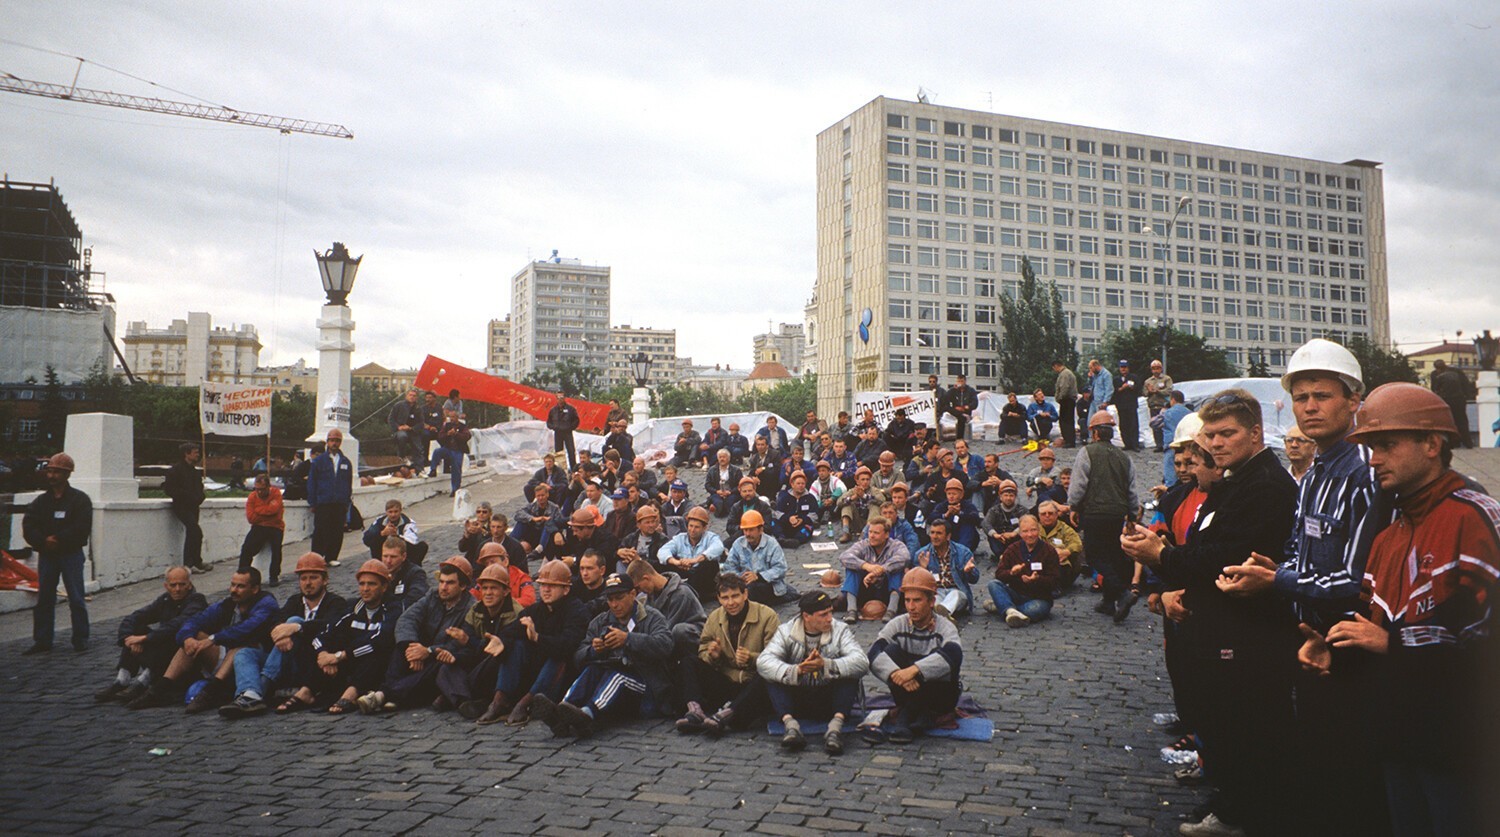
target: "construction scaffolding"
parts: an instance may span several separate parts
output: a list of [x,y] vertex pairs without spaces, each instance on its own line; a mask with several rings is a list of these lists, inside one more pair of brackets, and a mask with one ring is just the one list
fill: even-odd
[[53,183],[10,181],[7,174],[0,181],[0,305],[42,309],[95,310],[107,301],[107,295],[93,292],[90,254],[83,248],[81,229]]

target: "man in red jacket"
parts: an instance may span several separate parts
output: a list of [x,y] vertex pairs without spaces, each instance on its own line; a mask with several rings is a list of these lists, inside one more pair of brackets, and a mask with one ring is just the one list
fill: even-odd
[[261,474],[255,477],[253,490],[247,498],[245,512],[250,528],[242,544],[237,572],[243,573],[251,566],[254,558],[269,544],[271,552],[271,560],[268,586],[275,587],[279,585],[282,563],[282,551],[285,527],[283,498],[280,489],[272,486],[267,475]]

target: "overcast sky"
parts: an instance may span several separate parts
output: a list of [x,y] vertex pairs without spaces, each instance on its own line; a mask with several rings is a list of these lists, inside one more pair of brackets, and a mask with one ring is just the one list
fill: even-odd
[[[223,106],[347,125],[352,142],[0,93],[0,165],[12,180],[56,180],[119,304],[119,320],[162,326],[192,309],[260,328],[264,364],[316,359],[314,323],[322,300],[312,251],[340,239],[365,257],[352,298],[358,363],[413,366],[427,353],[482,366],[487,320],[509,312],[509,276],[551,252],[613,267],[613,322],[677,328],[679,355],[747,367],[752,337],[771,321],[800,322],[815,275],[814,142],[816,133],[879,95],[912,100],[920,84],[942,104],[1336,161],[1363,158],[1384,163],[1393,337],[1407,345],[1500,326],[1500,57],[1500,11],[1491,3],[1220,3],[700,3],[95,3],[0,0],[0,38],[87,58],[78,85],[174,99],[188,98],[101,68],[103,64]],[[78,63],[0,41],[0,73],[68,84]]]

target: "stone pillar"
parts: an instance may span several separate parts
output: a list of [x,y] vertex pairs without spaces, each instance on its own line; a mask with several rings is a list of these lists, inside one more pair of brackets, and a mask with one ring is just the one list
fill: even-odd
[[323,441],[330,430],[336,428],[342,431],[344,437],[341,452],[351,460],[358,485],[359,441],[350,433],[350,412],[352,392],[352,354],[354,350],[353,333],[355,326],[350,308],[346,305],[324,305],[318,322],[319,338],[317,346],[319,353],[318,386],[316,405],[315,432],[306,440],[310,443]]
[[1494,428],[1496,421],[1500,419],[1500,373],[1495,370],[1480,370],[1477,379],[1477,395],[1478,421],[1477,434],[1480,448],[1491,448],[1496,446],[1497,434]]
[[139,499],[139,482],[134,476],[133,439],[133,419],[128,416],[102,413],[69,414],[66,425],[64,450],[74,458],[76,469],[70,479],[70,484],[87,494],[95,504],[112,501],[135,500]]
[[649,398],[649,390],[644,387],[637,387],[633,389],[631,401],[633,425],[639,425],[650,419]]

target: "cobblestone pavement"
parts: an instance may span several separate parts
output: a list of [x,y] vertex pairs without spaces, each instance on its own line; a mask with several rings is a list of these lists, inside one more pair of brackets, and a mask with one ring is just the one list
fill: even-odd
[[[59,650],[40,657],[19,657],[29,635],[29,614],[0,619],[6,641],[0,644],[0,736],[7,750],[0,771],[0,830],[13,834],[170,832],[202,827],[239,835],[286,834],[312,828],[327,834],[457,833],[788,834],[833,833],[1143,834],[1173,832],[1204,795],[1176,784],[1156,751],[1169,742],[1148,716],[1172,708],[1160,656],[1160,625],[1141,606],[1121,627],[1092,612],[1093,599],[1080,586],[1062,600],[1048,622],[1015,631],[984,612],[959,620],[966,651],[964,683],[997,724],[994,741],[983,743],[927,739],[908,746],[870,747],[855,739],[838,759],[812,750],[788,757],[765,731],[711,740],[677,735],[665,719],[613,727],[580,744],[553,740],[544,726],[484,728],[427,710],[340,719],[308,713],[231,722],[164,709],[132,712],[91,702],[112,672],[117,614],[145,602],[161,589],[151,582],[94,596],[94,642],[85,654],[73,655],[66,642],[66,608],[59,610]],[[446,521],[449,503],[441,497],[414,508],[438,556],[457,540],[458,526]],[[507,513],[520,506],[518,477],[499,477],[473,489]],[[805,547],[790,553],[795,579],[805,588],[812,576],[798,565],[835,559]],[[223,594],[229,565],[221,561],[217,571],[195,579],[211,600]],[[1138,454],[1136,467],[1144,486],[1159,472],[1159,454]],[[335,589],[352,592],[355,560],[333,571]],[[879,623],[857,626],[860,639],[872,643]],[[362,547],[351,534],[343,555],[357,558]],[[289,562],[306,547],[288,544]]]

